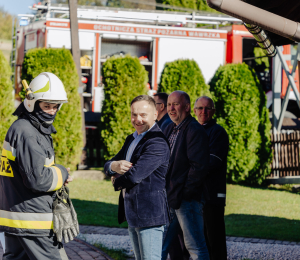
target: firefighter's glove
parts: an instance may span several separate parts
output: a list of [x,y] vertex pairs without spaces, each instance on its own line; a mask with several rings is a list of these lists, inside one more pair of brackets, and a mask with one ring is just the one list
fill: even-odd
[[64,238],[64,242],[67,243],[75,238],[79,233],[79,226],[76,213],[74,209],[73,205],[69,197],[69,191],[68,187],[62,186],[63,187],[56,192],[56,197],[53,204],[53,225],[54,233],[56,234],[58,242],[62,242],[62,238]]

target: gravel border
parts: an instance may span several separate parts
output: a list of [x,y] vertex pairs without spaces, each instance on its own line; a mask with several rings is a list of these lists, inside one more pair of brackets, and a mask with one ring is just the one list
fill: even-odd
[[243,259],[260,260],[293,260],[300,259],[300,246],[298,245],[271,244],[253,243],[237,242],[233,242],[227,241],[227,260],[239,260]]
[[[230,240],[240,240],[238,241],[227,241],[227,250],[228,260],[242,260],[246,259],[253,260],[293,260],[300,259],[300,246],[296,244],[274,243],[265,243],[269,240],[263,240],[259,243],[260,239],[246,239],[253,241],[251,242],[240,241],[245,239],[244,238],[230,237]],[[131,247],[129,236],[122,235],[100,234],[80,234],[79,237],[84,240],[88,243],[93,244],[98,243],[108,248],[117,249],[124,249],[128,256],[129,257],[134,257],[132,246]],[[276,240],[270,240],[270,242],[275,241]],[[283,240],[278,242],[284,242]]]
[[[80,232],[83,234],[98,234],[109,235],[107,234],[113,235],[124,236],[128,236],[128,228],[124,228],[108,227],[100,226],[80,225]],[[226,240],[230,242],[238,242],[253,243],[270,244],[274,244],[295,245],[300,245],[300,242],[294,242],[278,240],[266,239],[256,238],[234,237],[236,236],[226,236]]]
[[105,234],[83,234],[79,233],[78,238],[92,245],[99,244],[100,244],[105,247],[111,249],[120,250],[124,250],[124,253],[129,257],[134,257],[134,254],[132,246],[130,240],[129,236],[112,235],[108,234],[104,235]]

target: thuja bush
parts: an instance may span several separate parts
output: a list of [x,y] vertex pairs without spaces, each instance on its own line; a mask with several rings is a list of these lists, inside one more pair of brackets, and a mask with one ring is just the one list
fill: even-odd
[[228,64],[219,68],[210,83],[210,88],[215,102],[217,122],[226,129],[229,136],[230,145],[228,159],[228,171],[227,180],[233,182],[245,182],[251,184],[261,184],[270,172],[271,153],[270,134],[271,123],[270,123],[266,106],[266,97],[254,71],[245,64]]
[[114,56],[105,62],[102,67],[102,73],[104,86],[105,98],[103,105],[101,120],[101,134],[104,154],[104,159],[107,160],[114,156],[121,148],[127,135],[131,134],[134,130],[131,124],[130,113],[130,103],[133,98],[139,95],[143,95],[147,94],[147,90],[146,85],[148,81],[148,75],[143,65],[141,65],[138,58],[127,55],[123,57]]
[[205,82],[204,78],[200,69],[198,65],[194,60],[184,59],[179,59],[172,62],[166,63],[163,71],[161,75],[159,87],[157,92],[165,92],[169,94],[176,90],[181,90],[186,92],[190,96],[191,102],[191,107],[193,107],[196,100],[199,96],[206,95],[210,95],[209,90],[209,86]]
[[2,151],[3,142],[5,139],[6,134],[10,126],[16,118],[17,117],[11,116],[14,111],[14,101],[12,83],[10,79],[11,75],[11,71],[10,67],[1,50],[0,51],[0,122],[1,120],[0,129],[0,151]]
[[78,93],[78,77],[74,61],[69,50],[63,49],[40,48],[30,50],[26,53],[22,67],[22,78],[27,80],[28,84],[38,75],[43,72],[50,72],[54,74],[63,82],[68,98],[68,103],[64,104],[58,113],[53,124],[57,131],[57,134],[53,135],[53,140],[56,158],[56,162],[74,170],[80,161],[80,157],[83,145],[83,137],[81,129],[81,122],[82,118],[81,113],[80,97]]
[[[203,11],[210,12],[218,12],[214,9],[210,8],[207,4],[206,0],[196,0],[198,1],[192,0],[158,0],[155,2],[160,3],[161,3],[172,6],[176,6],[186,8]],[[172,10],[176,11],[176,9],[170,8],[165,8],[168,10]]]

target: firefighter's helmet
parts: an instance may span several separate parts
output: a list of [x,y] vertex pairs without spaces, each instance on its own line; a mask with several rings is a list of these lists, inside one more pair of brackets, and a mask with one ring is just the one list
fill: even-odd
[[60,109],[63,103],[67,103],[67,95],[63,84],[59,78],[55,75],[51,73],[47,72],[43,72],[36,77],[32,80],[29,86],[33,93],[34,99],[30,100],[26,98],[25,97],[24,104],[26,109],[30,112],[32,112],[34,108],[35,102],[38,100],[46,102],[60,104],[59,108],[57,109]]

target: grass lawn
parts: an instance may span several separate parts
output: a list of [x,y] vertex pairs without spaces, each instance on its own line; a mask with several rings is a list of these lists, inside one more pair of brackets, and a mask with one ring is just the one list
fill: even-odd
[[300,241],[300,195],[284,190],[277,190],[273,188],[253,188],[234,185],[227,185],[227,203],[225,220],[226,226],[226,231],[227,235],[238,236],[253,237],[294,241]]
[[[286,190],[271,188],[252,188],[243,186],[227,184],[227,201],[225,221],[227,235],[236,236],[252,237],[293,241],[300,241],[300,195]],[[77,179],[70,184],[70,194],[75,208],[77,212],[80,224],[109,226],[114,227],[120,227],[117,220],[118,200],[119,192],[114,192],[110,181],[97,181]],[[127,227],[127,223],[123,223],[121,227]]]
[[117,219],[118,205],[118,200],[119,192],[115,192],[111,183],[111,181],[105,180],[101,181],[95,180],[90,180],[76,179],[71,183],[69,184],[70,190],[70,195],[78,216],[79,222],[80,224],[93,225],[97,225],[113,227],[127,227],[127,223],[124,223],[120,226]]

